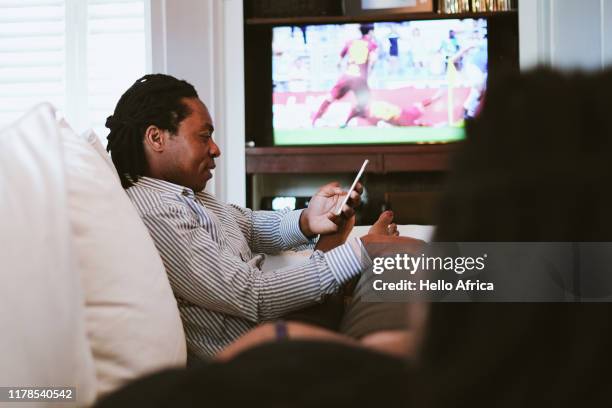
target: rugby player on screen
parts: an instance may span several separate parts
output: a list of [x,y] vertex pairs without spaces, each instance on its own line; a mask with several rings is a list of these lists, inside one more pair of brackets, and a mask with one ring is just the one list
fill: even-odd
[[421,119],[427,108],[443,96],[441,91],[437,91],[431,98],[427,98],[419,102],[417,102],[407,107],[401,107],[393,103],[385,101],[377,100],[370,101],[366,107],[359,112],[353,110],[347,119],[343,127],[347,125],[349,121],[355,117],[359,117],[367,121],[369,125],[377,126],[380,122],[385,122],[390,125],[402,127],[415,126],[431,126],[432,124],[425,123]]
[[328,96],[322,103],[312,120],[313,127],[318,119],[322,117],[333,102],[342,98],[351,91],[355,94],[357,101],[357,106],[353,109],[362,110],[366,108],[370,97],[370,90],[368,84],[368,77],[373,65],[377,59],[377,55],[376,51],[378,47],[372,35],[374,28],[373,24],[362,24],[360,27],[362,38],[351,40],[345,45],[340,54],[341,60],[341,64],[346,58],[346,66],[342,74]]

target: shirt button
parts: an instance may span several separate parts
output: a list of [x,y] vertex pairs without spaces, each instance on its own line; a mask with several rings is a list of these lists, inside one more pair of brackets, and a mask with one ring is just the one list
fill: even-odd
[[188,189],[187,191],[186,189],[182,191],[182,195],[187,197],[188,196],[190,195]]

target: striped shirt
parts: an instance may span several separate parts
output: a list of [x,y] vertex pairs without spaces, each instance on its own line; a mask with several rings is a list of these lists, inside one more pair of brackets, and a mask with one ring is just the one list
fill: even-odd
[[358,239],[354,239],[328,252],[315,251],[305,263],[263,273],[261,267],[265,258],[264,253],[271,254],[305,245],[312,246],[314,242],[307,239],[300,230],[299,223],[301,211],[255,211],[219,202],[215,197],[205,192],[194,193],[191,189],[158,179],[143,177],[126,191],[148,229],[162,258],[181,313],[189,352],[192,356],[202,358],[210,357],[260,322],[277,318],[295,310],[320,302],[324,296],[338,291],[340,286],[365,269],[371,262]]

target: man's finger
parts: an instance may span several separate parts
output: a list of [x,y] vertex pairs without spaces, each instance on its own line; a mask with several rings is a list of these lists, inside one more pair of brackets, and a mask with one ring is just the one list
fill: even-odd
[[339,227],[342,227],[346,221],[346,220],[343,216],[339,215],[337,215],[333,212],[328,212],[326,215],[329,220]]
[[356,208],[360,205],[361,201],[361,195],[355,191],[351,192],[349,200],[347,202],[352,208]]
[[322,186],[319,190],[319,192],[328,194],[337,191],[342,190],[339,182],[332,182]]
[[347,204],[346,203],[343,207],[342,211],[342,215],[347,218],[347,219],[352,217],[355,213],[355,211],[352,207]]
[[333,186],[328,184],[324,186],[316,193],[325,197],[331,197],[337,195],[343,196],[347,194],[348,193],[341,188],[342,187],[337,186]]
[[389,235],[393,235],[398,236],[399,234],[399,232],[397,228],[397,224],[393,223],[388,225],[388,233]]

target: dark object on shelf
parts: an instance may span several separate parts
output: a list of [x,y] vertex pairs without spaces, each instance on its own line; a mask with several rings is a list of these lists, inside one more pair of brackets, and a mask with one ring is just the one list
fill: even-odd
[[[344,14],[348,16],[355,16],[369,14],[386,13],[384,14],[399,13],[430,12],[430,13],[434,11],[434,0],[416,0],[412,2],[398,2],[397,0],[385,1],[380,1],[348,0],[343,0]],[[406,6],[397,6],[402,3],[414,3],[414,5]]]
[[385,209],[391,209],[394,213],[394,223],[403,224],[436,225],[436,213],[441,194],[440,192],[399,192],[397,193],[385,193]]
[[245,0],[245,9],[247,18],[273,18],[297,16],[337,16],[342,15],[342,5],[341,0]]

